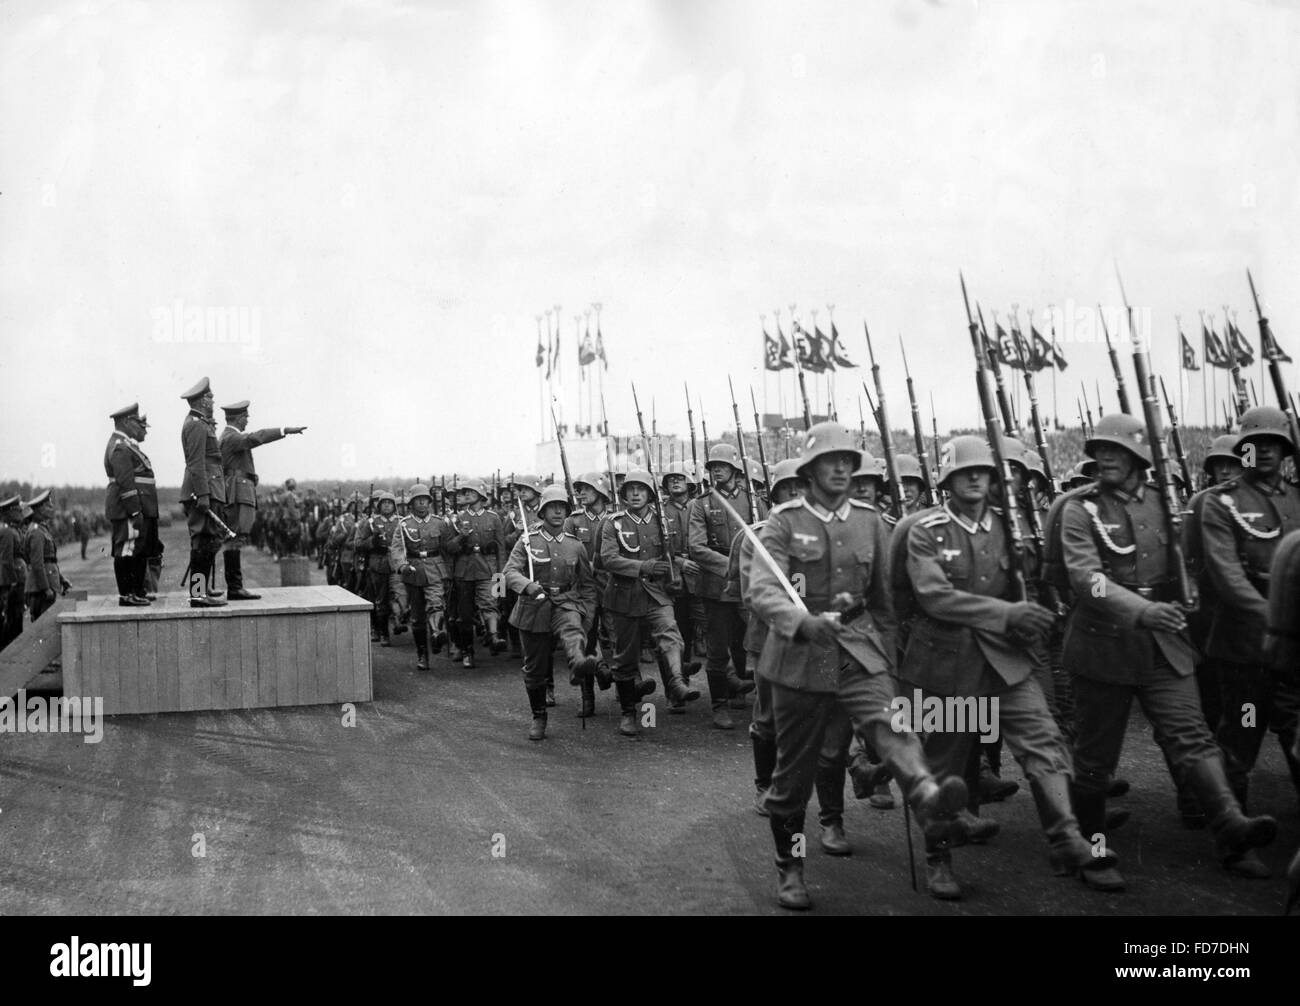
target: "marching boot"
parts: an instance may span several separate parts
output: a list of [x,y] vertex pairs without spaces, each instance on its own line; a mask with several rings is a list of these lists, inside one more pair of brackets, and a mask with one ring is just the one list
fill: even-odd
[[1018,782],[1011,780],[1005,780],[995,773],[990,766],[981,760],[979,773],[978,794],[980,803],[1000,802],[1015,794],[1019,788]]
[[673,652],[667,655],[660,655],[660,669],[666,695],[670,704],[670,712],[683,712],[685,703],[698,700],[700,696],[698,689],[690,687],[685,681],[681,671],[680,654]]
[[462,653],[462,658],[461,663],[464,668],[471,669],[477,666],[473,649],[472,644],[467,644]]
[[638,695],[637,682],[633,680],[617,680],[615,684],[620,704],[621,717],[618,729],[620,734],[630,737],[636,737],[639,733],[639,727],[637,721],[637,709]]
[[861,800],[872,796],[881,785],[888,786],[891,775],[887,766],[882,763],[872,763],[865,753],[860,753],[853,759],[848,768],[849,777],[852,783],[855,798]]
[[499,616],[494,612],[490,612],[484,615],[485,627],[489,649],[494,654],[502,652],[507,648],[508,642],[499,634]]
[[983,845],[999,833],[1001,825],[996,821],[982,817],[965,808],[958,811],[951,825],[951,838],[953,846],[962,846],[968,844]]
[[587,718],[595,715],[595,683],[593,677],[584,677],[581,682],[581,705],[578,715],[582,718]]
[[842,821],[845,768],[843,764],[817,764],[815,779],[815,787],[821,811],[822,832],[820,842],[822,849],[829,855],[840,857],[852,855],[852,847],[845,836]]
[[682,675],[688,684],[691,677],[699,673],[703,666],[702,662],[694,660],[684,660],[682,667]]
[[952,871],[950,821],[938,819],[923,822],[926,886],[930,895],[937,900],[962,900],[963,889]]
[[427,625],[413,625],[413,634],[417,654],[416,671],[424,671],[429,669],[428,656]]
[[706,665],[706,670],[711,702],[712,714],[712,724],[716,729],[731,730],[735,729],[735,723],[728,710],[729,688],[728,678],[726,674],[710,671]]
[[596,661],[594,657],[588,656],[582,656],[571,664],[570,685],[580,686],[585,681],[593,679],[596,671]]
[[[894,749],[885,763],[899,784],[912,809],[925,820],[938,819],[949,821],[967,804],[969,792],[963,779],[950,775],[939,781],[930,770],[918,740]],[[877,724],[876,728],[883,743],[874,746],[877,751],[890,749],[883,738],[894,736],[888,724]]]
[[595,673],[597,683],[602,691],[607,691],[614,685],[614,676],[603,656],[598,658]]
[[[1081,826],[1085,821],[1090,827],[1103,821],[1105,794],[1073,786],[1069,778],[1062,774],[1052,773],[1030,778],[1030,785],[1042,827],[1050,845],[1049,860],[1055,876],[1078,876],[1087,887],[1104,892],[1118,892],[1124,890],[1125,882],[1117,868],[1118,860],[1105,840],[1098,846],[1092,845],[1091,836],[1096,832],[1084,832]],[[1078,800],[1083,802],[1084,810],[1080,810]],[[1071,805],[1072,793],[1075,797],[1075,805]]]
[[657,653],[656,657],[661,679],[668,702],[668,713],[681,715],[685,713],[685,699],[681,697],[675,697],[671,686],[672,682],[672,675],[666,659],[662,653]]
[[804,814],[788,817],[770,816],[769,820],[776,850],[775,863],[778,875],[777,888],[777,901],[781,907],[792,910],[807,910],[813,907],[803,879],[803,857],[793,855],[795,836],[804,833]]
[[241,552],[237,549],[228,549],[223,554],[223,558],[228,589],[227,598],[232,601],[260,599],[261,595],[247,591],[243,585]]
[[752,678],[744,679],[740,677],[735,669],[729,668],[727,672],[727,696],[732,708],[744,708],[747,704],[744,697],[755,690],[756,685]]
[[777,752],[774,738],[756,735],[751,728],[750,736],[752,744],[755,775],[755,794],[754,807],[757,814],[765,817],[769,816],[765,803],[766,794],[770,786],[776,763]]
[[1270,844],[1277,835],[1276,820],[1268,816],[1247,817],[1228,783],[1222,761],[1216,756],[1199,761],[1187,771],[1186,778],[1209,817],[1217,852],[1225,868],[1233,874],[1251,879],[1267,879],[1271,874],[1251,851]]
[[445,616],[444,612],[438,610],[433,614],[432,625],[432,633],[430,637],[430,648],[433,654],[440,654],[448,639]]
[[526,689],[529,698],[532,715],[532,723],[527,737],[532,741],[540,741],[544,739],[547,723],[546,698],[546,691],[544,687],[535,687]]
[[633,683],[638,701],[639,700],[655,693],[657,686],[655,680],[648,678],[641,678],[638,671],[638,677]]

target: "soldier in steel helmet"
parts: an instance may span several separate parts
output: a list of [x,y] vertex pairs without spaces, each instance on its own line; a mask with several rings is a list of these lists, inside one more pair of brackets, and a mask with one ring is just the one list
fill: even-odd
[[508,553],[505,529],[499,516],[487,507],[488,491],[485,482],[474,480],[462,487],[463,508],[451,514],[454,559],[453,575],[456,581],[461,631],[461,655],[463,667],[476,667],[474,652],[474,633],[475,615],[481,618],[491,652],[500,654],[508,645],[500,631],[500,611],[497,597],[501,576]]
[[966,802],[966,787],[959,777],[938,782],[928,767],[917,736],[892,728],[890,708],[894,698],[894,618],[885,571],[886,529],[876,510],[850,497],[850,479],[862,458],[853,436],[837,422],[815,424],[805,435],[797,472],[807,480],[807,494],[776,507],[768,517],[748,573],[748,599],[753,615],[767,624],[768,632],[756,672],[771,685],[772,716],[775,729],[776,762],[765,803],[776,850],[778,904],[794,910],[812,907],[803,878],[804,818],[830,722],[846,711],[854,729],[868,737],[887,762],[925,823],[939,829]]
[[[698,594],[700,567],[689,555],[690,477],[687,473],[686,463],[682,462],[677,466],[668,468],[660,477],[661,491],[660,497],[670,538],[672,554],[682,563],[681,588],[672,592],[674,616],[683,639],[682,673],[688,683],[692,675],[700,670],[702,663],[691,659],[697,631],[695,612]],[[669,699],[669,713],[684,713],[685,701]],[[661,665],[661,675],[667,688],[669,672]]]
[[432,493],[427,485],[416,483],[408,492],[409,512],[399,518],[392,535],[389,551],[390,566],[397,573],[406,592],[417,656],[416,670],[429,670],[429,651],[440,653],[448,638],[445,613],[444,583],[448,579],[454,534],[448,521],[432,512]]
[[924,493],[925,482],[918,458],[911,454],[901,453],[896,455],[898,473],[904,497],[902,509],[904,515],[917,512],[926,508]]
[[529,740],[544,740],[547,724],[547,685],[553,678],[551,666],[557,640],[563,649],[570,671],[570,683],[590,682],[595,675],[596,659],[586,653],[586,624],[596,605],[596,587],[589,554],[584,544],[564,527],[572,509],[565,489],[555,485],[544,490],[538,502],[539,526],[518,539],[505,566],[505,584],[519,596],[510,618],[520,633],[524,651],[523,676],[532,714]]
[[336,559],[336,583],[351,592],[357,592],[355,561],[355,532],[357,523],[360,518],[360,509],[364,501],[360,492],[354,492],[346,499],[341,513],[331,528],[328,544]]
[[[711,484],[710,491],[691,502],[688,518],[688,555],[700,568],[698,589],[705,606],[707,651],[706,669],[715,728],[730,730],[736,726],[727,708],[729,699],[749,694],[754,688],[753,681],[742,679],[746,673],[744,644],[745,622],[740,597],[727,590],[726,576],[731,545],[741,528],[734,514],[743,520],[748,516],[752,491],[747,485],[736,448],[732,444],[718,443],[710,448],[707,466]],[[766,507],[761,500],[753,499],[754,513],[760,521],[766,516]],[[721,505],[720,498],[730,504],[730,512]]]
[[[1292,756],[1300,710],[1300,667],[1278,674],[1263,659],[1273,556],[1282,538],[1300,527],[1300,489],[1281,474],[1284,459],[1296,452],[1285,414],[1277,408],[1261,406],[1248,409],[1239,420],[1239,438],[1234,449],[1242,463],[1242,472],[1206,493],[1199,521],[1202,539],[1201,562],[1217,602],[1206,645],[1207,656],[1216,662],[1222,694],[1222,712],[1216,733],[1233,790],[1243,808],[1247,807],[1249,778],[1267,730],[1274,731],[1287,761],[1294,787],[1300,794],[1300,765]],[[1252,852],[1233,863],[1234,871],[1267,877],[1268,873]]]
[[374,496],[374,513],[358,522],[356,534],[356,548],[358,560],[364,563],[365,598],[372,603],[372,640],[377,639],[381,647],[391,646],[390,619],[396,614],[392,592],[393,571],[389,560],[391,541],[397,523],[396,510],[396,498],[390,491],[380,489]]
[[1067,498],[1061,513],[1062,550],[1074,601],[1065,633],[1063,660],[1074,681],[1077,724],[1074,803],[1085,834],[1103,833],[1106,793],[1117,765],[1133,698],[1139,700],[1178,783],[1187,782],[1209,817],[1218,854],[1228,870],[1276,836],[1276,822],[1270,817],[1246,817],[1228,782],[1221,753],[1203,718],[1194,677],[1196,656],[1187,633],[1186,613],[1178,602],[1177,571],[1172,568],[1165,512],[1157,490],[1145,477],[1153,455],[1143,421],[1114,412],[1099,419],[1084,448],[1097,463],[1098,482]]
[[[898,598],[898,608],[916,608],[899,670],[899,679],[921,691],[923,701],[957,699],[968,710],[997,698],[997,731],[1011,749],[1031,785],[1041,825],[1049,843],[1051,868],[1059,875],[1079,875],[1090,887],[1111,892],[1124,887],[1111,855],[1095,856],[1070,806],[1070,752],[1049,711],[1032,654],[1043,647],[1055,615],[1032,599],[1015,600],[1008,561],[1009,542],[1000,511],[990,503],[990,489],[996,469],[993,452],[981,436],[958,436],[944,446],[938,485],[949,494],[946,504],[919,517],[906,531],[907,596]],[[965,808],[947,836],[926,834],[927,879],[932,897],[958,899],[963,893],[951,870],[951,843],[985,841],[997,832],[996,823],[982,821]],[[970,723],[947,722],[926,737],[926,752],[937,772],[969,773],[972,746],[988,738],[975,733]]]
[[682,576],[682,561],[674,557],[662,539],[653,506],[656,488],[648,471],[628,471],[619,492],[624,508],[611,516],[601,528],[601,565],[610,576],[601,602],[610,614],[614,632],[615,658],[613,673],[621,710],[620,733],[634,738],[638,733],[637,701],[655,691],[655,681],[639,677],[640,639],[644,630],[668,668],[667,692],[670,700],[699,698],[683,681],[681,665],[683,642],[672,611],[671,581]]
[[614,651],[612,623],[599,598],[608,582],[608,574],[600,567],[599,552],[602,526],[610,514],[611,492],[606,474],[591,471],[580,476],[573,484],[579,505],[565,520],[564,531],[576,537],[585,549],[592,567],[596,589],[592,609],[583,617],[586,636],[585,652],[597,658],[595,676],[584,675],[579,682],[581,697],[579,715],[585,718],[595,714],[595,686],[597,682],[602,690],[607,690],[613,685],[613,675],[610,666]]

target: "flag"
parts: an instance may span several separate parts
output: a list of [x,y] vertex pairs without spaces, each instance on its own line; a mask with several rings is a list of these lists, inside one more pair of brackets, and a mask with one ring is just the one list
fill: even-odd
[[1272,334],[1266,321],[1261,327],[1261,352],[1265,359],[1270,360],[1275,359],[1281,363],[1291,363],[1293,359],[1283,351]]
[[1017,366],[1013,361],[1015,357],[1015,347],[1008,332],[995,320],[995,333],[996,337],[994,345],[991,347],[999,363],[1010,366]]
[[1053,326],[1052,353],[1055,366],[1059,369],[1063,371],[1067,368],[1068,364],[1058,343]]
[[815,325],[813,337],[817,354],[825,364],[825,369],[835,371],[835,348],[832,340],[825,336]]
[[1218,336],[1202,322],[1203,346],[1204,361],[1209,365],[1219,369],[1230,369],[1233,363],[1228,351]]
[[765,365],[765,369],[772,371],[778,371],[791,368],[793,364],[789,358],[789,346],[782,334],[780,343],[769,335],[764,326],[763,330]]
[[822,373],[829,369],[828,365],[821,352],[821,344],[815,344],[813,338],[795,321],[792,330],[795,348],[800,367],[813,373]]
[[1240,366],[1249,368],[1254,362],[1253,349],[1240,331],[1230,319],[1224,319],[1227,326],[1227,341]]
[[1036,372],[1043,369],[1048,369],[1054,366],[1055,351],[1053,345],[1031,324],[1033,370]]
[[599,320],[598,317],[598,325],[596,337],[595,348],[596,355],[602,362],[605,370],[608,371],[608,362],[605,351]]
[[852,369],[858,366],[847,358],[837,328],[832,319],[831,330],[831,343],[830,358],[839,368]]
[[597,353],[593,343],[589,322],[588,320],[585,334],[579,349],[579,366],[584,367],[594,362],[597,358]]
[[537,368],[542,368],[546,355],[541,336],[540,325],[538,328],[538,341],[536,349],[535,364]]
[[1014,368],[1024,370],[1036,370],[1034,352],[1034,348],[1030,342],[1024,335],[1017,322],[1012,331],[1015,342],[1016,358],[1010,365]]
[[1200,368],[1196,361],[1194,349],[1190,344],[1183,333],[1179,331],[1182,354],[1182,369],[1199,372]]
[[555,349],[555,342],[550,323],[550,319],[548,315],[547,324],[547,362],[546,379],[550,380],[554,371]]

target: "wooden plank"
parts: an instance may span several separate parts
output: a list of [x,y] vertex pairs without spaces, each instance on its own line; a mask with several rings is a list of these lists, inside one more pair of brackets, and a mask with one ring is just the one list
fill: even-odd
[[273,655],[277,689],[277,706],[291,706],[299,704],[299,695],[296,668],[296,636],[289,618],[277,616],[267,619],[273,636]]
[[179,621],[168,621],[156,623],[155,634],[157,650],[156,658],[158,705],[158,712],[170,712],[180,710],[179,677]]
[[208,657],[207,674],[208,699],[202,708],[211,709],[225,709],[226,685],[224,674],[224,628],[228,621],[223,612],[217,616],[204,621]]
[[177,661],[178,695],[178,710],[191,711],[200,708],[197,704],[197,652],[200,627],[196,619],[180,619],[176,622],[178,634]]
[[188,620],[187,624],[193,626],[194,633],[193,638],[192,662],[189,671],[193,679],[194,709],[201,710],[213,708],[212,667],[213,660],[212,639],[212,622],[210,618]]
[[138,710],[143,713],[155,712],[159,710],[159,695],[157,665],[157,650],[160,631],[166,623],[141,621],[137,626]]
[[314,704],[323,700],[318,687],[316,649],[312,623],[315,616],[304,614],[299,614],[287,620],[293,628],[296,643],[295,650],[296,654],[295,673],[298,683],[299,704]]
[[275,668],[273,619],[268,618],[256,618],[255,622],[257,638],[258,676],[258,707],[270,707],[278,705],[278,682]]
[[77,626],[81,641],[83,668],[82,678],[83,690],[81,694],[85,697],[103,696],[102,678],[103,654],[102,639],[96,626],[91,624]]
[[323,613],[307,617],[311,623],[311,631],[315,641],[317,658],[315,667],[318,701],[323,702],[333,702],[338,698],[337,683],[337,671],[338,655],[334,637],[333,624],[340,616],[332,613]]
[[66,596],[57,596],[54,604],[33,623],[25,620],[22,633],[0,653],[0,697],[13,696],[60,654],[63,642],[59,622],[60,616],[72,613],[78,602],[85,602],[88,596],[85,590],[69,591]]
[[344,616],[352,622],[353,642],[354,694],[356,701],[371,701],[373,697],[371,662],[372,650],[369,640],[369,619],[363,614],[351,614]]
[[118,656],[118,690],[119,700],[118,711],[124,713],[139,713],[138,631],[136,622],[115,622],[110,626],[115,638],[115,645]]
[[118,636],[115,623],[110,622],[96,624],[95,629],[100,641],[101,651],[101,662],[100,687],[104,701],[104,713],[109,714],[117,714],[122,708],[121,687],[121,663],[118,650]]
[[223,647],[221,667],[224,679],[225,705],[221,708],[234,709],[242,708],[241,645],[241,623],[247,619],[239,618],[228,618],[223,620],[221,631]]
[[257,619],[245,618],[239,621],[241,686],[240,693],[240,708],[251,708],[258,706],[258,676]]
[[335,654],[335,684],[332,693],[339,702],[348,701],[354,698],[353,646],[352,631],[348,615],[339,612],[329,621],[333,638]]
[[63,690],[65,697],[80,696],[82,692],[82,671],[80,634],[74,625],[60,625],[61,643],[61,659],[63,674]]

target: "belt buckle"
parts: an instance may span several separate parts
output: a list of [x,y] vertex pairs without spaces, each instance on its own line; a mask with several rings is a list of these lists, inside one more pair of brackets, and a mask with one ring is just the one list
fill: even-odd
[[1142,587],[1137,587],[1134,592],[1143,598],[1149,600],[1154,597],[1155,589],[1150,586],[1146,586]]

